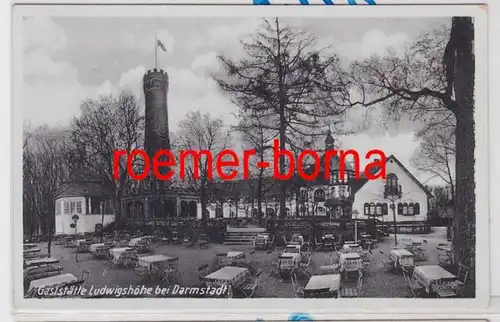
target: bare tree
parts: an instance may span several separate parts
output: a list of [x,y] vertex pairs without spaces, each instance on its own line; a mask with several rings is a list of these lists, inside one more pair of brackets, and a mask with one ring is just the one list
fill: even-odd
[[126,159],[122,158],[118,163],[119,171],[119,180],[114,180],[114,150],[125,150],[129,155],[132,150],[143,147],[144,117],[140,112],[140,106],[137,98],[130,93],[124,92],[117,97],[108,96],[102,97],[98,100],[86,100],[81,105],[81,116],[73,120],[72,129],[72,138],[75,157],[80,161],[82,167],[89,169],[98,174],[104,186],[114,193],[114,210],[119,219],[121,214],[121,200],[130,180],[126,170]]
[[[417,118],[429,113],[444,111],[451,112],[455,118],[456,165],[456,184],[454,212],[454,220],[455,230],[453,244],[455,261],[474,266],[475,224],[475,206],[474,153],[475,149],[474,126],[474,81],[475,61],[473,49],[474,29],[471,17],[452,17],[451,28],[443,27],[426,34],[409,48],[402,58],[394,54],[383,57],[373,57],[365,61],[353,63],[354,78],[361,94],[360,104],[368,106],[383,102],[388,109],[394,112],[403,111]],[[369,93],[374,97],[366,97]]]
[[[326,55],[323,49],[315,49],[316,38],[302,30],[286,27],[277,18],[272,21],[264,19],[262,27],[254,36],[252,41],[241,41],[247,57],[237,62],[225,56],[220,56],[219,59],[226,71],[226,75],[215,77],[222,90],[230,94],[233,102],[243,110],[268,119],[269,123],[266,128],[277,132],[281,150],[297,144],[293,139],[295,134],[306,135],[316,137],[323,134],[313,131],[324,127],[328,116],[340,116],[346,108],[352,106],[349,102],[348,80],[340,67],[338,58],[334,55]],[[286,182],[281,180],[280,197],[280,218],[285,216],[286,190]],[[285,174],[286,166],[285,158],[281,157],[279,161],[280,172]]]
[[[251,176],[255,176],[257,178],[255,196],[251,196],[257,198],[257,207],[258,211],[257,216],[258,223],[260,224],[262,219],[262,200],[265,191],[269,190],[269,187],[265,188],[267,181],[264,179],[270,176],[269,172],[264,167],[256,165],[259,163],[263,164],[265,162],[273,163],[271,154],[272,146],[272,140],[276,138],[277,132],[269,129],[269,120],[258,115],[239,115],[240,123],[234,129],[242,133],[243,147],[249,147],[256,151],[257,162],[250,162],[251,166],[249,170]],[[252,194],[254,191],[253,186],[249,186],[249,190]],[[248,180],[249,185],[254,181]],[[241,114],[245,114],[245,111],[240,111]]]
[[52,129],[46,126],[31,130],[26,130],[24,134],[23,155],[23,211],[25,230],[31,234],[46,233],[49,239],[48,250],[49,256],[51,252],[51,237],[54,229],[55,199],[58,193],[59,188],[66,178],[64,158],[66,143],[68,139],[67,131],[60,129]]
[[[221,152],[229,147],[229,132],[225,129],[222,119],[218,118],[213,118],[208,114],[202,114],[198,111],[189,113],[179,124],[180,129],[178,133],[179,141],[177,146],[186,151],[192,151],[197,155],[189,155],[193,162],[189,162],[189,158],[185,157],[185,161],[184,165],[180,165],[179,171],[184,171],[186,183],[200,196],[202,212],[202,221],[205,226],[207,218],[206,219],[207,206],[210,194],[210,190],[214,183],[212,176],[215,163]],[[184,158],[181,154],[180,159]],[[203,153],[205,151],[210,153]]]
[[419,134],[422,140],[419,148],[412,159],[412,163],[418,170],[430,173],[434,176],[440,178],[449,186],[452,196],[454,196],[454,175],[453,168],[455,160],[455,139],[453,131],[453,128],[441,126],[440,127],[431,129],[425,132],[421,131]]

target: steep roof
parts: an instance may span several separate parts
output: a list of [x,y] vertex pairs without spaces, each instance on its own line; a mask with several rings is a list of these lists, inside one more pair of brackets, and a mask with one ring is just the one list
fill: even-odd
[[103,184],[101,178],[99,178],[98,174],[91,170],[81,168],[79,169],[73,169],[68,180],[58,188],[58,192],[55,198],[80,197],[97,197],[112,196],[113,192]]
[[[392,160],[397,163],[400,168],[421,188],[427,195],[431,199],[432,195],[430,191],[406,168],[394,155],[390,155],[390,156],[386,158],[386,163]],[[353,181],[353,184],[351,189],[353,194],[360,190],[368,180],[365,175],[366,174],[362,173],[359,180],[357,180]],[[373,174],[377,173],[380,169],[373,168],[372,174]]]
[[64,184],[60,187],[57,196],[56,194],[56,199],[60,198],[75,197],[97,197],[112,196],[112,192],[101,184],[92,182],[73,182]]

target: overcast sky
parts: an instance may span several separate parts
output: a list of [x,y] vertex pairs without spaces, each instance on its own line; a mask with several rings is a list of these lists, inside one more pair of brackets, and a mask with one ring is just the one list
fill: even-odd
[[[218,68],[216,55],[223,52],[237,59],[243,55],[237,39],[246,36],[256,30],[260,23],[259,19],[205,18],[96,18],[26,17],[24,21],[24,107],[24,121],[34,125],[67,125],[72,117],[78,115],[80,102],[86,98],[96,98],[100,95],[120,92],[124,89],[131,90],[144,100],[141,81],[145,71],[154,67],[154,36],[156,32],[167,48],[167,53],[158,50],[158,67],[169,72],[170,88],[168,96],[170,129],[175,130],[177,122],[189,111],[201,111],[224,117],[227,123],[235,122],[230,114],[237,109],[220,93],[209,75]],[[320,38],[318,46],[331,45],[337,54],[346,62],[376,54],[382,54],[390,47],[403,51],[405,44],[424,32],[450,22],[450,18],[359,19],[333,18],[295,19],[283,19],[284,23],[309,30]],[[405,120],[391,125],[389,132],[376,123],[376,113],[370,127],[366,132],[351,136],[337,138],[342,149],[357,149],[360,154],[375,148],[384,150],[387,155],[393,154],[425,184],[430,175],[415,172],[409,162],[419,142],[414,140],[414,131],[419,126]],[[352,122],[359,122],[364,118],[363,111],[353,109],[348,116]],[[428,183],[440,183],[433,180]]]

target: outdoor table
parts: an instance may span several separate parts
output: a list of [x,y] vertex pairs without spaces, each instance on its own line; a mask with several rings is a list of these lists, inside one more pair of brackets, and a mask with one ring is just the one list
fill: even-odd
[[250,274],[249,270],[247,268],[228,266],[226,266],[204,277],[204,281],[208,284],[212,286],[220,286],[224,284],[229,284],[234,289],[236,289],[242,285]]
[[448,252],[446,253],[451,253],[451,251],[452,251],[450,247],[444,246],[437,246],[437,249],[443,251]]
[[319,267],[319,270],[322,272],[336,272],[340,267],[341,266],[337,264],[333,264],[331,265],[323,265]]
[[129,247],[133,247],[138,245],[139,244],[140,244],[143,239],[143,237],[139,237],[135,238],[132,238],[128,244]]
[[304,243],[304,239],[302,235],[293,235],[290,242],[290,245],[303,245]]
[[31,267],[59,263],[59,260],[58,260],[54,258],[40,258],[36,259],[30,260],[25,261],[25,266],[27,267]]
[[401,267],[415,266],[414,265],[414,254],[405,249],[392,249],[389,255],[389,258],[393,261],[396,268]]
[[150,270],[164,266],[165,264],[169,262],[177,259],[176,257],[172,257],[160,254],[156,255],[153,255],[141,257],[137,260],[139,265],[147,268]]
[[127,252],[130,252],[134,254],[137,252],[132,248],[128,247],[123,247],[121,248],[111,248],[109,251],[110,255],[112,256],[114,260],[119,260],[122,255]]
[[351,253],[362,252],[362,247],[358,244],[344,244],[343,247],[343,251],[347,253]]
[[57,261],[54,262],[50,262],[45,264],[35,265],[29,266],[24,269],[23,274],[25,280],[34,280],[48,277],[60,274],[64,267]]
[[29,248],[31,249],[27,249],[23,250],[23,254],[36,253],[40,252],[42,250],[39,248]]
[[96,252],[98,248],[106,247],[107,246],[103,243],[98,243],[100,244],[91,244],[89,248],[89,250],[91,253],[95,253]]
[[278,269],[280,272],[289,273],[298,266],[299,262],[300,262],[301,258],[300,254],[296,253],[282,253],[278,258]]
[[424,286],[427,293],[429,294],[434,284],[435,284],[441,281],[454,281],[457,277],[444,269],[440,266],[436,265],[427,265],[425,266],[419,266],[415,267],[413,275],[413,279],[418,283]]
[[37,247],[38,245],[34,243],[25,243],[27,244],[23,244],[23,250],[27,250],[32,249]]
[[330,274],[326,275],[315,275],[310,278],[307,284],[304,289],[304,297],[314,297],[315,293],[327,290],[327,292],[332,293],[333,297],[337,297],[338,291],[340,287],[340,274]]
[[362,260],[359,254],[357,253],[345,253],[340,255],[340,258],[339,263],[341,267],[341,270],[344,271],[348,272],[357,271],[362,268]]
[[58,275],[41,279],[34,280],[30,283],[29,287],[28,292],[30,292],[35,289],[45,288],[50,287],[63,286],[66,284],[78,281],[78,279],[72,274],[68,273],[66,274]]
[[268,245],[270,241],[269,235],[267,234],[261,234],[257,235],[254,241],[254,246],[258,248],[266,248]]
[[291,254],[297,253],[298,254],[300,253],[301,247],[300,245],[296,245],[290,244],[285,247],[284,253]]
[[79,244],[86,243],[87,240],[85,239],[80,239],[76,240],[76,246],[78,247],[81,245]]
[[41,249],[37,248],[30,248],[32,249],[23,250],[23,257],[26,258],[33,258],[38,257],[38,255],[41,251]]

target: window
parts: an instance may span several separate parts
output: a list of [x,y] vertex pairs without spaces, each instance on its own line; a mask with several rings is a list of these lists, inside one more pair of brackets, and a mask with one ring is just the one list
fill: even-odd
[[366,215],[370,215],[370,207],[369,203],[365,203],[364,206],[364,214]]
[[389,173],[387,176],[387,185],[393,187],[397,187],[398,185],[398,180],[397,176],[393,173]]
[[412,203],[411,202],[408,206],[408,214],[414,214],[412,215],[416,214],[414,212],[414,204]]
[[419,203],[415,203],[414,206],[414,215],[419,215],[420,213],[420,207]]
[[323,189],[318,189],[314,192],[315,200],[318,201],[324,201],[325,199],[325,193]]
[[216,208],[215,213],[216,218],[223,218],[223,209],[221,204],[217,204]]
[[408,206],[405,202],[402,206],[402,214],[404,215],[408,215]]
[[382,215],[382,204],[378,203],[377,202],[376,209],[376,213],[374,214],[378,215]]
[[382,211],[383,215],[388,215],[388,204],[386,203],[385,202],[382,206]]
[[285,214],[287,217],[291,216],[291,213],[290,208],[286,207],[285,210]]
[[61,214],[61,203],[60,201],[56,201],[55,204],[55,210],[56,214]]
[[370,203],[370,214],[373,215],[376,213],[375,210],[375,205],[374,203]]
[[69,214],[70,212],[70,202],[68,201],[64,201],[64,214]]
[[403,204],[399,203],[398,204],[398,214],[401,215],[403,214]]
[[64,201],[64,214],[74,214],[76,213],[81,214],[82,212],[82,202],[80,201],[76,201],[72,200],[74,201]]
[[347,195],[347,186],[343,185],[339,186],[339,196],[342,197],[346,197]]

